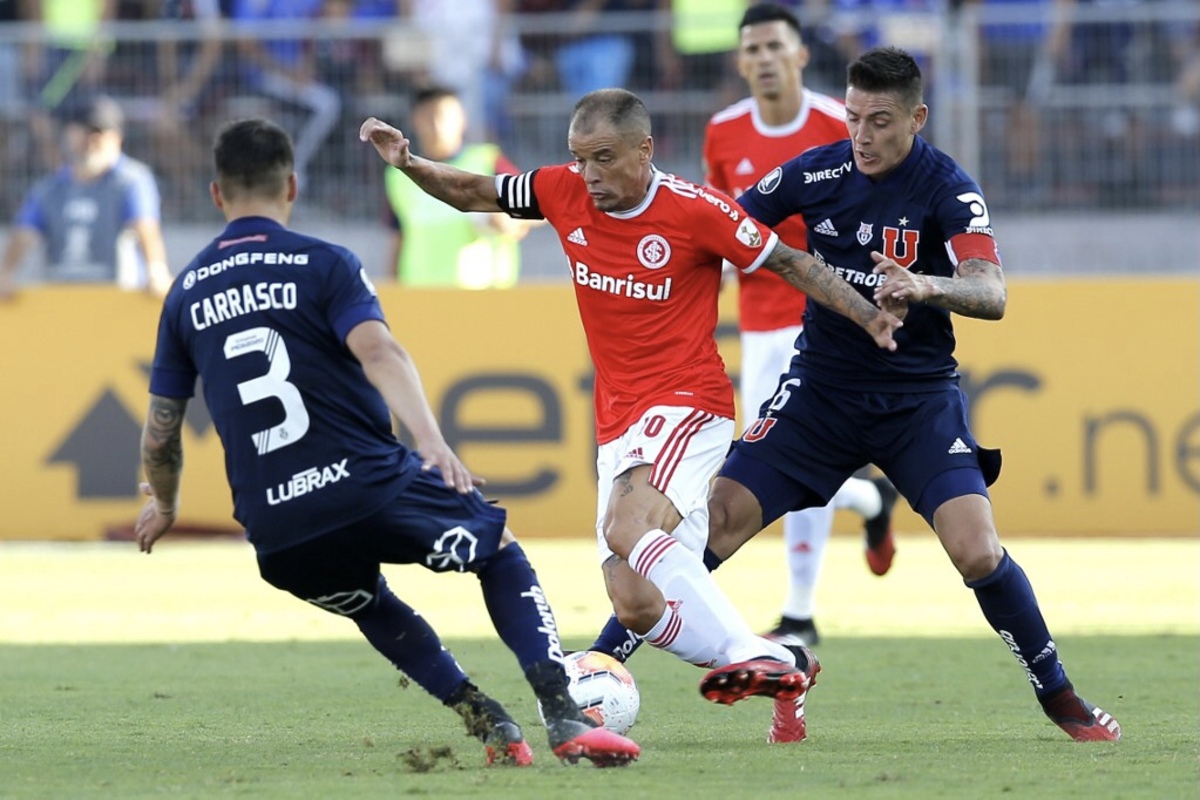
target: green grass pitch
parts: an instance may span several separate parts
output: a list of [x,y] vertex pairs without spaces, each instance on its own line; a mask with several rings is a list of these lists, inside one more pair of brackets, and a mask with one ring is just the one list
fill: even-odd
[[[757,697],[729,708],[708,704],[695,691],[700,671],[647,648],[630,662],[642,692],[642,712],[631,734],[644,747],[641,761],[621,771],[559,766],[547,748],[530,693],[508,651],[478,631],[481,603],[469,576],[432,576],[402,568],[388,576],[397,593],[420,602],[475,680],[506,703],[524,726],[537,756],[532,769],[485,768],[481,746],[464,734],[456,717],[390,668],[344,624],[260,584],[246,546],[162,542],[161,553],[141,558],[126,547],[0,545],[0,798],[173,797],[338,798],[379,797],[866,798],[1195,798],[1200,787],[1200,652],[1195,541],[1010,541],[1037,588],[1066,664],[1081,693],[1119,717],[1125,738],[1118,744],[1076,745],[1043,717],[1007,647],[987,629],[942,555],[924,539],[903,537],[895,571],[882,580],[866,575],[856,541],[832,546],[821,595],[824,670],[808,701],[810,739],[801,745],[766,745],[770,705]],[[527,546],[564,623],[567,647],[586,646],[586,632],[602,621],[603,600],[589,545],[530,541]],[[768,623],[783,588],[776,542],[765,541],[718,576],[754,625]],[[1081,589],[1099,585],[1111,590],[1080,598]]]

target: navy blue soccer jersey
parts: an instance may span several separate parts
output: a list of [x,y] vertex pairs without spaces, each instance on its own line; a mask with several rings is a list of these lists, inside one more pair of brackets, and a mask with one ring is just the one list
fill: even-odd
[[367,320],[385,320],[375,292],[358,258],[347,249],[288,230],[272,220],[254,217],[235,220],[176,279],[164,302],[150,384],[151,394],[174,398],[192,397],[197,377],[202,379],[204,397],[225,450],[226,469],[234,500],[234,515],[260,554],[284,548],[369,516],[393,498],[412,478],[419,465],[393,435],[388,407],[344,342],[351,329]]
[[[739,203],[755,218],[771,227],[796,214],[802,215],[808,229],[809,253],[830,266],[870,301],[883,276],[875,274],[871,251],[880,252],[915,273],[951,277],[958,259],[954,246],[973,253],[995,251],[989,212],[979,186],[950,157],[917,137],[906,160],[876,183],[856,169],[850,140],[813,148],[776,169],[739,197]],[[839,388],[890,391],[935,390],[957,380],[957,363],[953,355],[955,341],[949,312],[925,303],[911,303],[904,325],[896,334],[897,349],[893,352],[879,348],[859,325],[809,299],[792,371]]]

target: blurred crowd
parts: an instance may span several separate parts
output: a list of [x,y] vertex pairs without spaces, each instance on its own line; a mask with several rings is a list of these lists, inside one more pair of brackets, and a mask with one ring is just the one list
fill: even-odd
[[[700,178],[699,146],[704,120],[743,90],[731,61],[743,0],[0,0],[0,28],[0,213],[7,220],[35,176],[62,163],[61,119],[77,97],[98,92],[117,98],[126,116],[126,149],[151,165],[161,184],[165,218],[185,218],[205,197],[209,143],[220,120],[254,114],[270,115],[294,134],[301,185],[324,213],[377,215],[383,204],[379,175],[354,138],[358,122],[369,113],[404,121],[419,90],[447,87],[460,97],[470,124],[467,141],[493,141],[520,165],[567,156],[558,130],[571,102],[594,87],[623,86],[648,96],[664,166],[694,179]],[[979,173],[995,204],[1016,207],[1150,207],[1198,202],[1196,153],[1200,138],[1200,11],[1195,0],[936,0],[794,0],[812,56],[804,81],[815,89],[840,96],[846,61],[867,47],[883,42],[907,48],[927,69],[930,105],[960,97],[964,62],[939,70],[948,28],[965,15],[985,13],[977,38],[957,48],[977,73]],[[1167,18],[1143,12],[1163,8],[1185,10]],[[954,153],[955,141],[938,144]]]

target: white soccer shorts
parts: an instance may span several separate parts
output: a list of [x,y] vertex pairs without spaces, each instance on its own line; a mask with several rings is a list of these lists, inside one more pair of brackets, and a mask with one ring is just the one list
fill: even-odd
[[603,535],[603,523],[615,479],[624,472],[641,464],[653,464],[649,481],[670,500],[684,520],[670,533],[693,552],[701,556],[707,540],[708,524],[707,499],[710,482],[727,454],[734,432],[734,420],[690,407],[654,406],[618,438],[599,447],[597,458],[598,484],[596,530],[599,556],[602,563],[613,555]]
[[741,370],[740,374],[741,426],[744,431],[757,419],[761,404],[773,397],[777,389],[781,375],[787,371],[795,350],[795,341],[803,328],[799,325],[768,331],[747,331],[741,333]]

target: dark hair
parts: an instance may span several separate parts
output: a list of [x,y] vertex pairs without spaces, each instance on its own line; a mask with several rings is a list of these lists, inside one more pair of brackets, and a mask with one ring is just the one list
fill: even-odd
[[774,3],[760,3],[747,8],[739,24],[739,30],[746,26],[774,22],[783,22],[794,31],[803,42],[803,34],[801,25],[795,14],[787,7]]
[[849,65],[847,71],[847,86],[871,93],[895,93],[908,110],[914,109],[922,103],[922,79],[920,69],[912,56],[905,51],[894,47],[878,47],[867,51]]
[[422,88],[415,92],[412,101],[412,107],[415,108],[425,104],[447,98],[459,98],[459,94],[453,89],[449,87],[441,85],[431,85]]
[[590,132],[600,121],[606,121],[621,133],[632,133],[642,137],[651,134],[651,122],[649,113],[641,99],[627,90],[616,88],[594,90],[584,96],[575,104],[571,118],[571,127],[582,133]]
[[286,190],[288,176],[292,174],[294,166],[294,153],[291,139],[282,128],[265,119],[247,119],[227,123],[218,131],[213,150],[217,179],[223,194],[230,198],[244,193],[265,197],[273,197]]
[[60,120],[67,124],[77,124],[94,132],[111,131],[122,132],[124,125],[124,115],[120,105],[110,97],[105,95],[88,95],[68,98],[59,109]]

